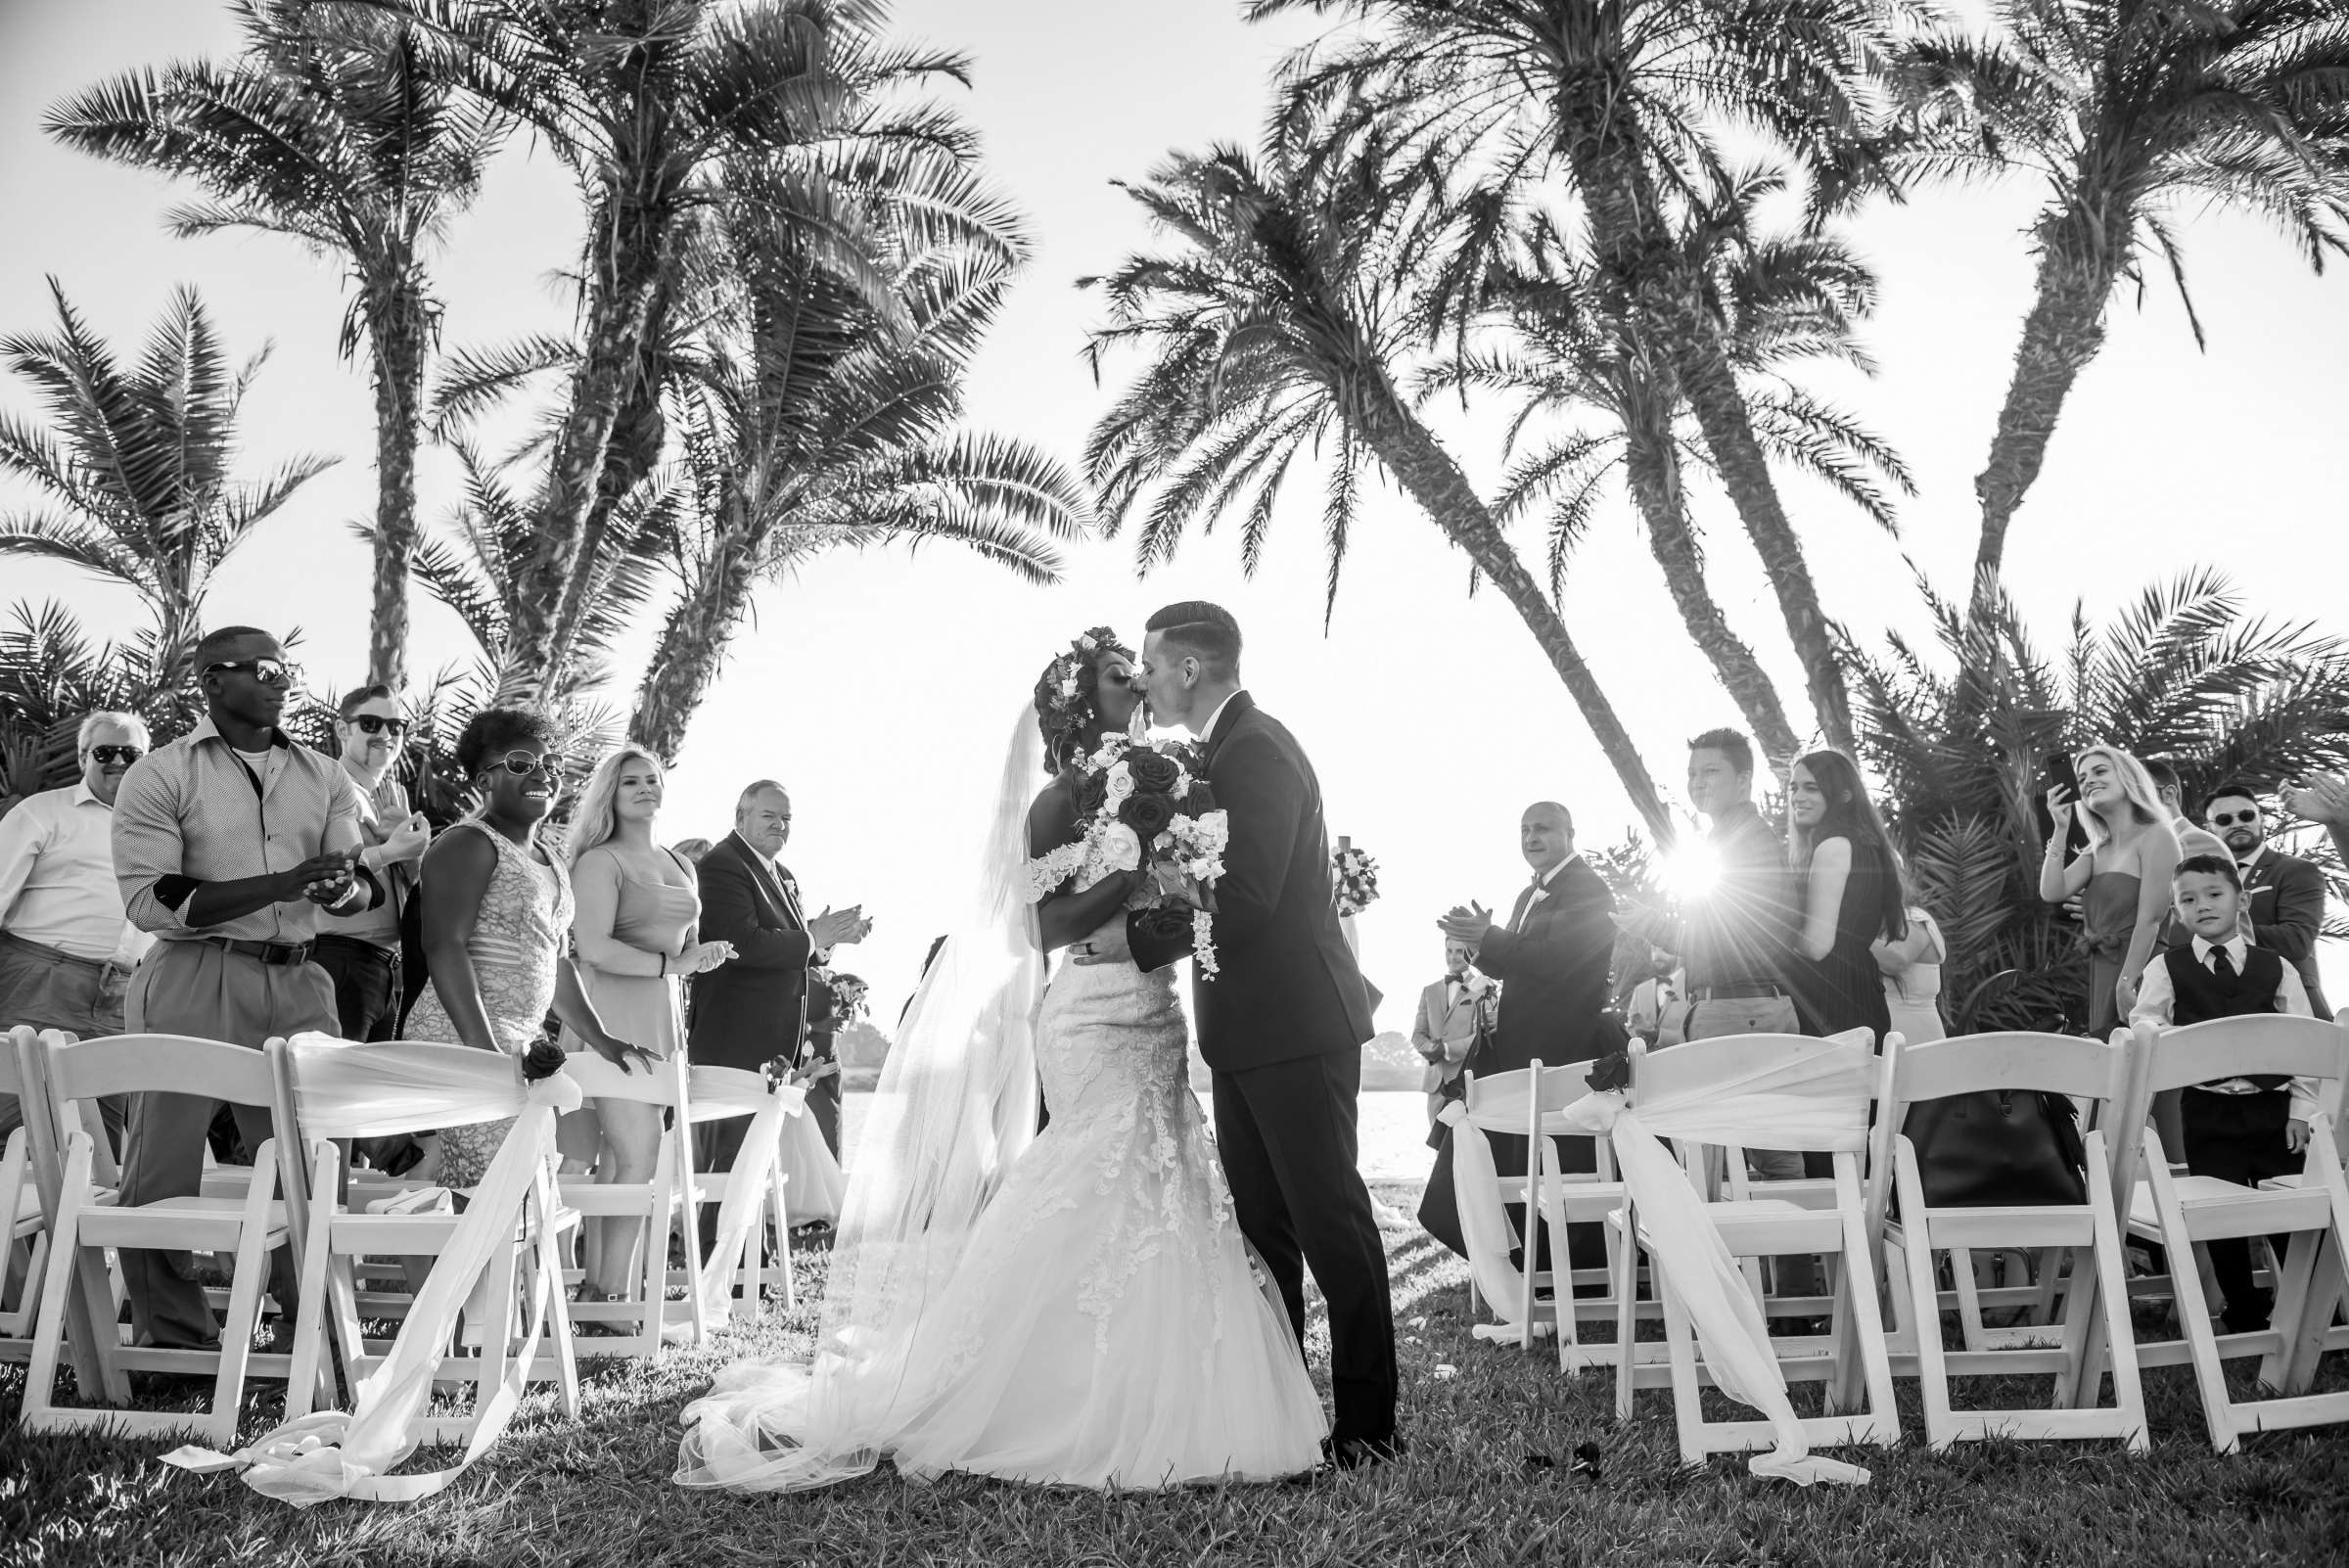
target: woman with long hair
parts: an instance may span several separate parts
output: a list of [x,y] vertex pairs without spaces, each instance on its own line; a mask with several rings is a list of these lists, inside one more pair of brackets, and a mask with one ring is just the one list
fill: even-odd
[[1799,887],[1799,914],[1787,978],[1806,1031],[1822,1036],[1864,1026],[1873,1031],[1879,1047],[1892,1027],[1887,1000],[1872,948],[1878,941],[1900,942],[1909,932],[1906,896],[1897,859],[1856,763],[1838,752],[1819,749],[1793,762],[1787,785],[1790,859]]
[[[664,797],[665,773],[659,760],[640,748],[625,745],[600,761],[579,797],[566,845],[575,894],[574,939],[586,992],[606,1020],[655,1057],[667,1059],[683,1048],[679,981],[723,963],[734,954],[730,943],[695,941],[701,910],[694,866],[655,839],[654,826]],[[655,1171],[664,1117],[661,1107],[634,1101],[599,1099],[589,1102],[595,1121],[594,1174],[597,1184],[645,1182]],[[597,1222],[588,1243],[581,1301],[624,1298],[642,1221],[618,1217]],[[566,1141],[566,1154],[576,1158],[580,1151],[577,1135]]]
[[[2110,746],[2094,746],[2079,752],[2073,761],[2078,795],[2058,783],[2045,797],[2053,822],[2040,871],[2039,890],[2044,900],[2060,904],[2075,896],[2082,897],[2082,926],[2092,960],[2087,1031],[2093,1038],[2106,1038],[2134,1005],[2139,981],[2171,908],[2171,880],[2181,853],[2178,838],[2149,774],[2136,757]],[[2075,810],[2081,812],[2090,839],[2086,848],[2066,864],[2064,854]]]
[[[474,714],[455,746],[459,764],[480,795],[480,809],[443,832],[423,858],[419,915],[431,981],[402,1030],[407,1038],[468,1045],[520,1057],[537,1040],[550,1008],[587,1048],[622,1065],[645,1055],[603,1020],[564,948],[573,897],[563,860],[537,843],[537,830],[560,794],[563,763],[547,717],[530,710],[491,708]],[[438,1137],[433,1178],[454,1187],[478,1184],[511,1121],[446,1130]]]

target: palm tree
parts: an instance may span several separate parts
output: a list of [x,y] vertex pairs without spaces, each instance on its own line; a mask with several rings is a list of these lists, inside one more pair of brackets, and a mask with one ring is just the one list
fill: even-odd
[[2349,37],[2336,0],[2200,0],[2190,5],[2120,0],[2012,0],[1999,8],[2004,31],[1996,40],[1938,32],[1905,50],[1899,74],[1909,116],[1897,131],[1904,161],[1930,174],[2021,173],[2045,184],[2049,197],[2032,231],[2038,261],[2036,285],[1986,466],[1975,481],[1982,518],[1974,574],[1988,594],[2002,567],[2010,523],[2039,473],[2072,385],[2104,345],[2106,311],[2117,290],[2163,266],[2180,289],[2198,346],[2205,339],[2187,282],[2177,220],[2181,208],[2231,208],[2268,219],[2315,268],[2349,246]]
[[328,12],[298,0],[247,0],[237,7],[247,42],[240,58],[127,73],[59,104],[44,118],[48,133],[95,156],[186,177],[209,190],[213,202],[176,208],[166,222],[181,237],[241,228],[282,234],[345,264],[354,295],[340,340],[345,357],[367,343],[376,407],[377,500],[368,678],[399,685],[406,673],[409,565],[418,534],[415,468],[428,361],[439,312],[427,266],[453,216],[471,204],[504,128],[494,111],[433,75],[418,29],[395,16]]
[[1670,842],[1673,825],[1651,775],[1548,597],[1510,545],[1497,518],[1399,388],[1392,366],[1422,334],[1408,257],[1395,254],[1393,230],[1373,221],[1382,170],[1368,161],[1329,168],[1310,181],[1275,149],[1263,171],[1244,150],[1222,145],[1204,157],[1176,156],[1128,192],[1176,246],[1171,254],[1133,256],[1101,281],[1111,317],[1087,347],[1096,369],[1112,350],[1133,344],[1150,354],[1148,365],[1092,431],[1086,460],[1111,532],[1138,518],[1137,555],[1145,569],[1172,556],[1191,523],[1213,524],[1245,502],[1241,561],[1254,571],[1289,468],[1309,446],[1331,451],[1323,523],[1331,608],[1357,523],[1358,484],[1366,460],[1376,460],[1520,614],[1566,686],[1636,808],[1660,842]]
[[[1647,540],[1693,644],[1707,657],[1769,758],[1782,769],[1802,747],[1772,681],[1747,644],[1732,631],[1704,580],[1702,546],[1682,486],[1686,470],[1711,470],[1711,456],[1669,392],[1678,382],[1653,351],[1635,351],[1596,307],[1603,292],[1553,227],[1537,220],[1526,237],[1525,257],[1496,271],[1488,284],[1509,332],[1500,347],[1469,350],[1434,367],[1431,388],[1474,388],[1523,395],[1509,438],[1516,456],[1494,506],[1504,523],[1544,513],[1553,598],[1573,548],[1592,521],[1618,469],[1645,526]],[[1889,531],[1896,527],[1887,486],[1913,493],[1913,484],[1899,456],[1848,415],[1818,400],[1788,379],[1794,365],[1824,357],[1872,373],[1874,366],[1856,342],[1855,325],[1874,307],[1875,277],[1849,247],[1830,236],[1756,234],[1753,208],[1785,185],[1776,173],[1750,171],[1729,179],[1693,211],[1681,240],[1690,267],[1706,276],[1758,438],[1774,461],[1822,481]],[[1527,446],[1522,435],[1537,417],[1565,422],[1564,430]]]
[[[966,77],[963,58],[884,43],[883,5],[815,0],[342,0],[340,4],[396,11],[430,23],[449,69],[488,102],[525,122],[577,177],[588,203],[578,356],[537,501],[535,535],[511,563],[522,587],[509,636],[516,675],[530,679],[561,667],[587,613],[588,579],[619,502],[660,453],[661,391],[645,351],[664,335],[680,237],[697,210],[746,205],[791,215],[884,317],[892,316],[887,278],[873,271],[868,192],[896,192],[895,219],[933,244],[990,245],[994,214],[970,210],[967,173],[976,152],[970,132],[948,112],[906,95],[939,76]],[[758,183],[738,189],[711,175],[721,164],[758,169]]]
[[1011,271],[990,258],[946,254],[914,261],[898,289],[909,330],[902,338],[870,317],[853,289],[818,264],[788,226],[737,225],[732,253],[745,282],[736,324],[697,357],[697,379],[683,393],[684,461],[692,500],[676,565],[680,581],[642,684],[630,733],[665,757],[674,756],[760,579],[789,575],[822,552],[893,542],[952,541],[1033,582],[1058,581],[1060,561],[1042,535],[1073,536],[1091,526],[1084,487],[1056,461],[1018,440],[956,429],[967,354],[999,309]]
[[2153,587],[2100,627],[2076,611],[2059,653],[2043,655],[2003,593],[1971,609],[1925,592],[1938,648],[1922,648],[1896,634],[1881,657],[1852,651],[1864,757],[1889,794],[1888,819],[1922,901],[1937,915],[1951,949],[1944,990],[1961,1031],[2085,1023],[2086,963],[2076,936],[2036,895],[2034,870],[2044,828],[2035,813],[2047,756],[2098,742],[2174,762],[2190,794],[2232,777],[2269,784],[2349,764],[2349,640],[2244,617],[2241,600],[2222,576],[2199,570]]
[[144,631],[119,644],[93,639],[69,608],[51,600],[37,607],[21,602],[11,606],[8,624],[0,627],[0,815],[25,795],[69,784],[80,774],[75,741],[80,720],[90,713],[108,710],[140,714],[158,744],[187,732],[202,713],[192,688],[177,672],[157,669],[155,637]]
[[1832,632],[1745,399],[1720,317],[1708,305],[1706,277],[1676,241],[1676,212],[1717,183],[1723,161],[1713,128],[1736,120],[1760,129],[1819,176],[1815,187],[1822,204],[1847,189],[1861,161],[1866,69],[1885,36],[1882,13],[1870,0],[1253,0],[1251,18],[1303,9],[1352,15],[1369,23],[1359,38],[1294,63],[1283,133],[1295,146],[1352,159],[1371,145],[1389,169],[1388,199],[1464,234],[1439,297],[1465,310],[1521,212],[1573,201],[1580,206],[1600,311],[1629,354],[1646,354],[1673,378],[1671,406],[1684,398],[1712,461],[1773,587],[1822,732],[1838,747],[1851,744],[1849,700]]
[[27,384],[47,416],[47,429],[0,414],[0,472],[27,480],[46,503],[0,519],[0,553],[61,560],[131,588],[152,615],[150,666],[158,684],[175,684],[199,635],[202,604],[213,574],[260,524],[338,459],[298,454],[257,482],[234,477],[241,403],[268,349],[233,371],[201,300],[192,289],[177,290],[135,365],[125,366],[95,337],[51,277],[59,329],[52,335],[0,338],[0,360]]

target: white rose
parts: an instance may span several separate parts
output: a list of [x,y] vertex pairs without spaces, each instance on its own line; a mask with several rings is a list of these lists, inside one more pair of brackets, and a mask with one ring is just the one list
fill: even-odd
[[1137,869],[1141,862],[1141,847],[1138,837],[1131,828],[1122,822],[1113,822],[1102,832],[1098,852],[1103,862],[1110,870],[1123,872]]
[[1217,809],[1200,816],[1196,822],[1197,840],[1202,849],[1210,853],[1220,852],[1228,846],[1229,838],[1228,816],[1225,810]]
[[1108,804],[1113,807],[1118,806],[1132,795],[1134,787],[1129,768],[1121,761],[1108,769],[1105,780]]

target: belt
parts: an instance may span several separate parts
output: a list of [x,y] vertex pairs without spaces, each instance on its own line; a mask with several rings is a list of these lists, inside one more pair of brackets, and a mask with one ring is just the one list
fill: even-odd
[[2243,1097],[2271,1093],[2289,1093],[2289,1084],[2262,1085],[2239,1077],[2189,1085],[2186,1087],[2198,1091],[2226,1097]]
[[1687,999],[1694,1001],[1773,997],[1783,997],[1787,994],[1780,986],[1771,982],[1733,982],[1723,984],[1690,988]]
[[211,936],[199,939],[228,952],[249,957],[268,966],[297,966],[309,961],[313,943],[284,944]]
[[48,962],[59,963],[104,976],[116,975],[127,976],[136,968],[136,964],[121,964],[110,959],[93,959],[84,957],[6,932],[0,932],[0,946],[17,946]]
[[321,933],[311,945],[314,949],[332,946],[357,949],[384,959],[394,970],[401,965],[402,955],[398,946],[387,946],[364,939],[334,933]]

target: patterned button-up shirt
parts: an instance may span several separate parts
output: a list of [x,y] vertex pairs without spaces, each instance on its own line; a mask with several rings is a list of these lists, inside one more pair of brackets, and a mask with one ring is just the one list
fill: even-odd
[[185,736],[146,755],[124,776],[114,813],[113,846],[115,875],[129,919],[164,940],[195,940],[213,936],[280,943],[308,943],[315,935],[318,906],[304,899],[275,903],[213,927],[192,927],[183,917],[193,901],[191,884],[235,880],[287,871],[318,853],[357,848],[362,805],[356,786],[338,761],[295,743],[277,730],[259,775],[243,761],[207,716]]

